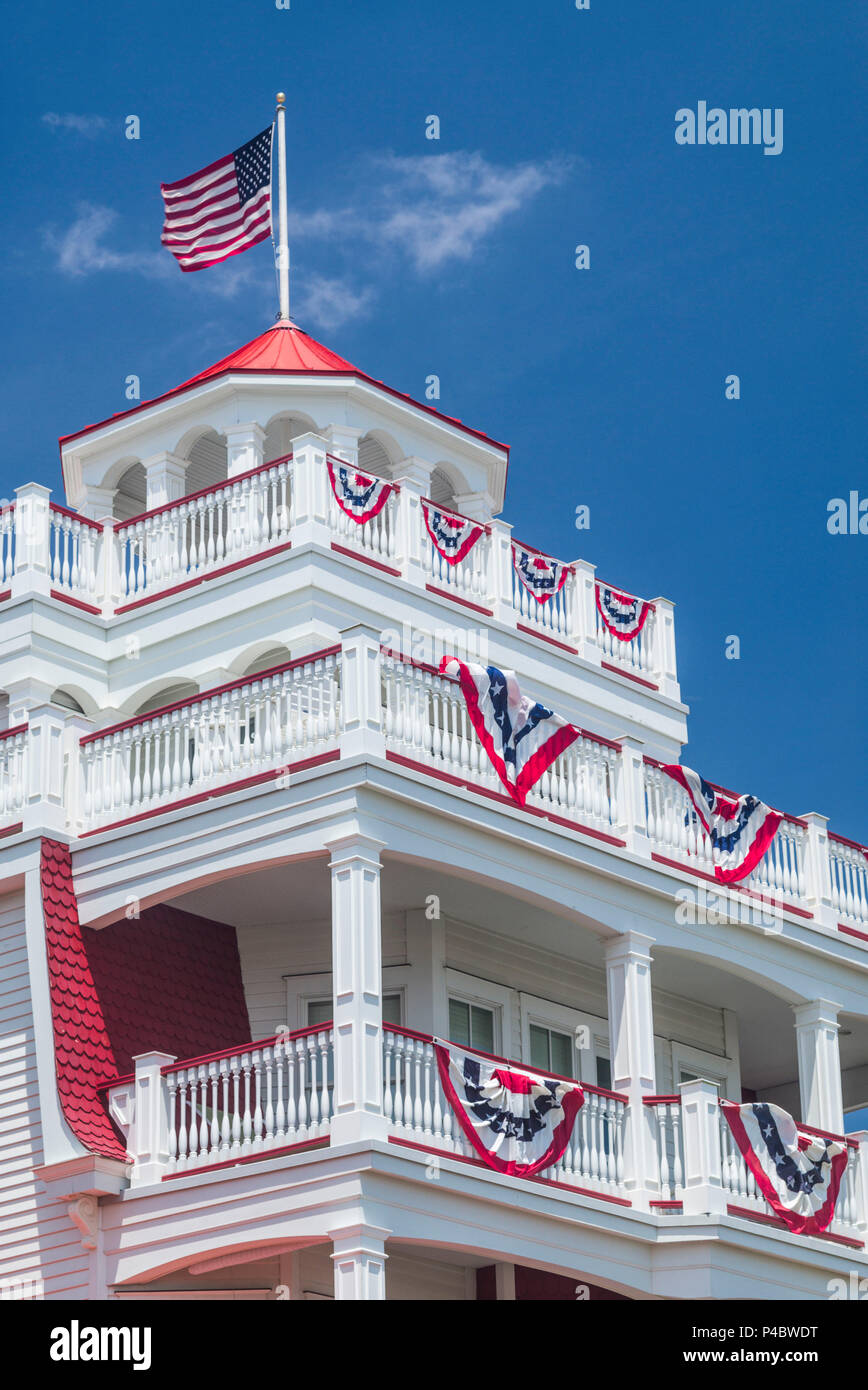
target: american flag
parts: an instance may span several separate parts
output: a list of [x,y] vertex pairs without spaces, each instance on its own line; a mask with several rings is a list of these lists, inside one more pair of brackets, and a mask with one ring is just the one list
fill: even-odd
[[245,250],[268,237],[271,232],[271,126],[232,153],[188,177],[160,187],[166,209],[161,241],[175,257],[183,271],[194,271],[213,265]]

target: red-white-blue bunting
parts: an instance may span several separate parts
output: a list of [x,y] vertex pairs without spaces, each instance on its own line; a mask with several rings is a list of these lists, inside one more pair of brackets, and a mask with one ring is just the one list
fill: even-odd
[[646,601],[616,590],[597,581],[595,585],[596,604],[603,623],[608,632],[621,641],[630,641],[643,629],[653,605]]
[[686,790],[696,815],[710,837],[716,881],[723,883],[737,882],[749,875],[764,856],[782,820],[782,815],[751,795],[744,794],[733,800],[716,790],[692,769],[677,765],[663,765],[662,770]]
[[381,511],[394,488],[393,484],[360,472],[350,466],[328,459],[327,463],[330,482],[337,504],[344,513],[358,523],[363,523],[373,518]]
[[763,1195],[790,1230],[797,1234],[816,1234],[826,1230],[832,1220],[842,1178],[848,1159],[848,1146],[844,1142],[801,1134],[792,1116],[774,1104],[738,1104],[722,1101],[722,1108],[735,1142]]
[[463,560],[479,539],[485,530],[484,526],[467,518],[445,510],[424,499],[421,504],[425,525],[432,542],[438,552],[448,564],[454,565]]
[[529,550],[513,542],[512,546],[513,564],[515,572],[523,586],[539,603],[545,603],[562,589],[571,570],[571,566],[535,551]]
[[509,1176],[528,1177],[558,1162],[571,1138],[575,1117],[584,1102],[584,1092],[577,1083],[546,1077],[435,1038],[435,1050],[441,1085],[461,1128],[475,1150],[488,1166]]
[[440,664],[440,672],[458,678],[471,723],[502,784],[518,804],[524,805],[528,793],[555,759],[579,737],[579,730],[547,707],[522,695],[514,672],[462,662],[452,656],[444,656]]

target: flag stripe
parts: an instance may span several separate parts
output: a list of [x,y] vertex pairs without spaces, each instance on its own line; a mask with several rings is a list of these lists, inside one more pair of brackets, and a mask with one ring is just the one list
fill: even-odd
[[175,257],[182,271],[195,271],[220,262],[264,240],[271,233],[271,159],[272,131],[269,127],[237,150],[185,179],[160,186],[166,213],[160,241]]

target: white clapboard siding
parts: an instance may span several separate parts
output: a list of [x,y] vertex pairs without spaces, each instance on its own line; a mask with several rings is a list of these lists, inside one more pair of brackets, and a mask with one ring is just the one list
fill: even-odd
[[33,1024],[24,923],[24,895],[10,895],[0,900],[0,1303],[14,1296],[81,1299],[88,1294],[88,1257],[82,1249],[80,1233],[69,1219],[65,1203],[50,1200],[42,1183],[33,1175],[32,1168],[43,1161]]
[[[299,1027],[297,1018],[287,1019],[287,982],[283,976],[326,975],[331,971],[331,920],[323,920],[292,926],[276,923],[243,926],[236,929],[243,982],[253,1038],[266,1038],[282,1026]],[[406,962],[406,929],[404,913],[383,915],[383,965],[397,965]]]

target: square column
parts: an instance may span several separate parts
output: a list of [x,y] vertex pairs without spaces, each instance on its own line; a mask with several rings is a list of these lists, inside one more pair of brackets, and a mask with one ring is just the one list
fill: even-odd
[[602,659],[601,649],[597,641],[597,620],[595,591],[596,577],[596,566],[578,558],[573,564],[575,577],[572,589],[572,609],[568,636],[577,646],[579,656],[599,666]]
[[34,482],[15,489],[14,535],[15,545],[15,569],[10,585],[13,596],[28,593],[48,594],[51,588],[50,569],[50,490]]
[[328,450],[331,455],[349,464],[354,468],[358,468],[358,452],[359,440],[362,434],[361,430],[351,426],[331,424],[324,432],[324,437],[328,444]]
[[723,1187],[720,1127],[721,1118],[717,1085],[703,1078],[679,1084],[683,1138],[684,1176],[681,1194],[684,1215],[723,1214],[726,1209],[726,1194]]
[[187,492],[186,477],[188,462],[168,451],[164,451],[142,461],[146,474],[146,511],[179,501]]
[[333,1242],[335,1300],[365,1300],[384,1301],[386,1297],[385,1269],[387,1256],[384,1249],[386,1239],[391,1233],[383,1228],[362,1223],[328,1233]]
[[294,547],[314,542],[328,549],[332,540],[328,525],[331,491],[327,475],[326,459],[328,448],[325,438],[309,432],[296,438],[293,443],[292,475],[293,523],[291,538]]
[[843,1107],[839,1044],[838,1004],[822,998],[794,1006],[802,1117],[804,1124],[838,1134],[843,1133]]
[[421,499],[430,493],[432,465],[424,460],[415,458],[406,458],[397,466],[396,479],[400,486],[397,511],[397,558],[404,580],[419,587],[424,586],[427,577],[423,565],[423,546],[427,541],[421,507]]
[[223,431],[227,448],[227,478],[232,478],[260,467],[264,460],[265,430],[255,421],[227,426]]
[[659,1164],[656,1129],[652,1107],[643,1104],[644,1097],[655,1093],[654,1033],[650,975],[652,938],[633,931],[624,933],[608,943],[606,950],[607,987],[612,1079],[612,1089],[629,1096],[625,1135],[625,1187],[635,1192],[634,1203],[640,1207],[659,1194]]
[[385,1136],[386,1124],[383,1109],[382,968],[380,881],[382,842],[360,833],[325,843],[330,855],[332,912],[332,959],[334,1058],[333,1116],[331,1122],[332,1144]]
[[386,757],[381,690],[380,632],[361,622],[341,631],[341,678],[342,722],[340,748],[342,758],[356,756]]

